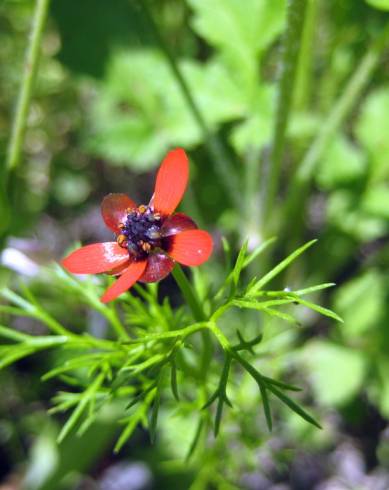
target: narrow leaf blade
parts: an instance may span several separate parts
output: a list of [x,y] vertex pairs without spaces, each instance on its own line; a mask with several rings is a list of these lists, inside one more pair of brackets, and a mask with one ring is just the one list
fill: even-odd
[[293,261],[314,244],[317,240],[317,238],[308,242],[296,250],[278,264],[271,270],[256,282],[247,293],[252,294],[259,290],[293,262]]

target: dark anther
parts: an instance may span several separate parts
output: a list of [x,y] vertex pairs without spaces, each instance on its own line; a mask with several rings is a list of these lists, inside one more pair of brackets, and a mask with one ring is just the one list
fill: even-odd
[[139,258],[146,256],[155,248],[161,247],[161,227],[162,223],[161,216],[157,213],[153,213],[149,207],[142,205],[135,209],[128,209],[126,221],[120,225],[120,234],[117,238],[118,245],[128,249],[130,255]]

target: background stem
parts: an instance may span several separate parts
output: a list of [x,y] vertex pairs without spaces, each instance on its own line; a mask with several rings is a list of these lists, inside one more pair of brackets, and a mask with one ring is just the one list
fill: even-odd
[[318,0],[308,0],[305,17],[304,26],[302,34],[300,52],[297,70],[294,95],[294,106],[296,110],[301,111],[305,110],[310,101],[311,95],[311,89],[313,74],[312,66],[316,32],[315,28],[318,8]]
[[35,78],[38,66],[41,42],[50,0],[37,0],[36,3],[29,44],[27,49],[23,75],[20,88],[9,144],[7,152],[6,165],[7,171],[10,172],[18,166],[20,158],[27,121]]
[[149,23],[153,33],[175,77],[195,121],[203,135],[206,147],[211,157],[215,170],[231,201],[238,210],[241,204],[239,197],[237,181],[237,173],[233,163],[224,146],[216,134],[211,131],[198,105],[195,100],[194,96],[166,42],[156,23],[146,2],[141,3],[146,18]]
[[283,51],[281,65],[281,74],[278,88],[276,113],[272,148],[270,158],[270,170],[267,189],[265,196],[263,211],[263,221],[266,230],[274,220],[268,218],[275,203],[279,187],[281,163],[284,149],[286,132],[289,118],[293,95],[293,90],[296,76],[298,57],[300,48],[300,44],[304,23],[307,0],[289,0],[287,12],[287,23],[283,43]]
[[[286,204],[284,231],[289,237],[291,232],[294,237],[300,236],[301,227],[304,221],[305,204],[307,197],[310,183],[317,165],[333,136],[350,113],[361,95],[380,59],[380,56],[389,39],[389,27],[387,27],[376,41],[371,46],[361,61],[351,78],[322,125],[320,130],[316,138],[308,150],[295,174],[293,176],[289,185],[290,193]],[[290,243],[291,249],[295,245],[296,241],[291,239]]]

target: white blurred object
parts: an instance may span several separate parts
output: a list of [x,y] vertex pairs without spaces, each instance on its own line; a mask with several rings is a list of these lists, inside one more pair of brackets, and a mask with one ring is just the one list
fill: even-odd
[[153,480],[151,471],[147,465],[142,462],[133,462],[129,463],[121,462],[108,467],[105,471],[99,483],[101,490],[147,490],[152,488],[152,480]]
[[0,263],[4,266],[23,275],[30,277],[36,276],[39,272],[39,267],[37,263],[36,263],[21,251],[14,248],[5,248],[0,255]]

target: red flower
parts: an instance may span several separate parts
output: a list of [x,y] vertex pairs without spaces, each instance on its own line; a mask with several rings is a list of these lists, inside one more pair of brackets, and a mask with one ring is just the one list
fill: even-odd
[[154,193],[148,206],[143,205],[137,206],[126,194],[109,194],[103,200],[101,209],[104,222],[117,236],[117,241],[87,245],[73,252],[61,262],[70,273],[83,274],[108,273],[120,277],[107,289],[100,300],[105,303],[111,301],[130,288],[136,282],[156,282],[167,276],[174,267],[175,261],[188,266],[198,266],[207,260],[212,252],[213,244],[211,236],[205,231],[197,229],[197,226],[191,218],[182,213],[172,214],[180,202],[186,189],[189,175],[188,159],[183,149],[178,148],[168,153],[158,170]]

